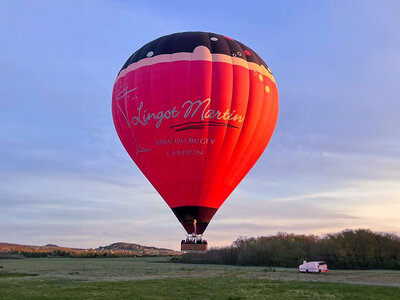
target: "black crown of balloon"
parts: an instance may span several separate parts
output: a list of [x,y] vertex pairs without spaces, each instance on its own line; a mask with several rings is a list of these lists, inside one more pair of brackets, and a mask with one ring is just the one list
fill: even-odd
[[270,72],[270,71],[267,65],[253,50],[241,43],[228,37],[214,33],[200,32],[184,32],[182,33],[176,33],[164,36],[154,40],[148,43],[132,54],[123,66],[120,71],[126,68],[133,63],[137,62],[145,58],[151,57],[163,54],[170,54],[184,52],[192,53],[196,47],[201,46],[207,47],[211,53],[218,53],[240,58],[250,62],[262,65]]

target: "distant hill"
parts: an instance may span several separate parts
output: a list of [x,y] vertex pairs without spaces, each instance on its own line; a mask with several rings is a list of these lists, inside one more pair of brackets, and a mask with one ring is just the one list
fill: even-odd
[[127,257],[150,256],[169,256],[180,255],[181,252],[163,248],[159,248],[130,243],[118,242],[107,246],[103,246],[93,249],[86,249],[63,247],[58,246],[54,244],[48,244],[44,246],[24,245],[5,243],[0,243],[0,258],[9,258],[10,254],[21,255],[28,257],[64,256],[69,257]]
[[114,243],[107,246],[101,246],[96,249],[103,250],[110,250],[119,251],[117,250],[124,251],[126,250],[131,251],[136,251],[140,250],[147,251],[153,250],[166,251],[173,251],[168,249],[162,248],[158,248],[154,247],[144,246],[138,244],[121,242],[116,242],[118,243]]
[[94,250],[101,251],[107,251],[115,253],[115,252],[122,253],[138,253],[138,255],[152,255],[161,256],[180,255],[182,252],[172,250],[170,249],[153,247],[151,246],[143,246],[139,244],[130,243],[122,242],[118,242],[105,246],[100,246]]

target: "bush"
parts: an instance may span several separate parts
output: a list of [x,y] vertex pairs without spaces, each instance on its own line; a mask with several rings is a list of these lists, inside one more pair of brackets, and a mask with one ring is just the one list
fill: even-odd
[[297,267],[305,260],[325,260],[330,268],[351,269],[391,269],[400,270],[400,237],[393,234],[372,232],[366,229],[359,229],[355,230],[345,230],[341,232],[320,237],[312,235],[299,235],[284,233],[279,233],[275,235],[255,238],[238,238],[230,247],[213,248],[204,253],[188,253],[174,259],[174,261],[189,263],[199,263],[220,264],[289,267]]

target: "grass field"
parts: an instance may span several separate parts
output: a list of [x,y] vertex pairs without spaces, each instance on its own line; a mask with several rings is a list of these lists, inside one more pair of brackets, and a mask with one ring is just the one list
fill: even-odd
[[0,299],[164,299],[175,299],[192,297],[196,299],[244,299],[248,298],[263,299],[317,299],[321,298],[336,299],[400,299],[400,271],[333,271],[327,275],[315,274],[300,274],[296,269],[276,268],[274,273],[272,268],[260,267],[246,267],[211,265],[196,265],[169,263],[167,258],[35,258],[31,259],[8,259],[0,260]]

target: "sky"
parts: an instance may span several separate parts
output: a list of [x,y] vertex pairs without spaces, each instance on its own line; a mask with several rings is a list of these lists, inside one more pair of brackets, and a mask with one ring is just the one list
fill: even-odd
[[121,241],[178,249],[185,232],[169,208],[126,153],[115,132],[111,112],[111,92],[117,73],[129,56],[147,42],[170,33],[186,31],[209,31],[235,38],[255,50],[273,71],[279,90],[280,111],[276,129],[267,149],[257,163],[216,214],[206,231],[206,236],[211,246],[230,245],[238,236],[251,237],[285,232],[323,235],[345,229],[363,228],[400,234],[400,17],[400,1],[253,1],[249,4],[232,1],[88,1],[0,1],[0,242],[40,245],[51,243],[71,247],[95,247]]

